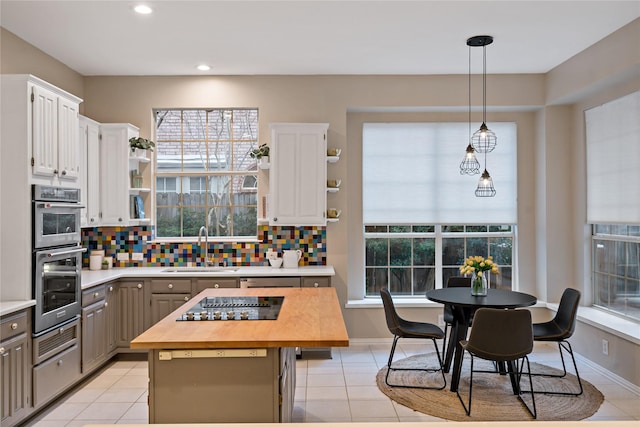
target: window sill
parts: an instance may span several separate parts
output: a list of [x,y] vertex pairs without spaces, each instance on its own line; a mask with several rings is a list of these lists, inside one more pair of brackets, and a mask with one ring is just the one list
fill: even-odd
[[[434,302],[422,297],[417,297],[411,298],[394,298],[393,302],[396,307],[411,308],[441,308],[443,304]],[[379,298],[366,298],[361,300],[350,300],[345,304],[345,308],[350,309],[373,308],[383,308],[382,300]],[[533,307],[535,308],[547,307],[547,303],[538,301]]]
[[[577,317],[578,321],[592,326],[631,342],[640,346],[640,325],[632,321],[624,319],[595,308],[589,307],[579,307]],[[548,304],[549,310],[557,311],[558,304]]]
[[[577,320],[597,328],[634,343],[640,345],[640,326],[636,323],[602,311],[591,307],[579,307]],[[417,298],[395,298],[394,303],[397,307],[412,308],[440,308],[442,304],[430,301],[425,298],[415,297]],[[358,309],[383,308],[381,298],[367,298],[360,300],[350,300],[345,304],[345,308],[350,309]],[[532,308],[547,308],[555,312],[558,308],[558,304],[549,304],[539,300]]]

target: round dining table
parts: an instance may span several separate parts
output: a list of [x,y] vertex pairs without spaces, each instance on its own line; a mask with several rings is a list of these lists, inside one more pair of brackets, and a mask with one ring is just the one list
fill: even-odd
[[[528,294],[509,290],[489,289],[486,296],[472,296],[469,287],[453,287],[430,290],[426,292],[426,297],[432,301],[450,305],[452,309],[454,319],[450,329],[444,364],[445,373],[452,369],[450,391],[457,391],[462,367],[463,351],[460,341],[465,340],[473,314],[478,308],[495,308],[510,309],[531,306],[538,302],[535,296]],[[515,392],[518,387],[514,382],[513,375],[511,379]],[[450,366],[453,359],[453,368]]]

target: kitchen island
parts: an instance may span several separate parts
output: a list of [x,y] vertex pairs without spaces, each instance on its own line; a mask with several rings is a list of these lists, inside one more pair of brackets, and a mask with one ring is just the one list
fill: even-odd
[[[131,349],[149,349],[149,423],[291,422],[295,389],[295,347],[342,347],[350,345],[335,288],[253,288],[249,289],[207,289],[131,341]],[[210,298],[231,297],[284,297],[276,320],[244,320],[238,315],[232,320],[226,320],[226,310],[222,312],[220,320],[200,320],[184,321],[182,316],[204,297]]]

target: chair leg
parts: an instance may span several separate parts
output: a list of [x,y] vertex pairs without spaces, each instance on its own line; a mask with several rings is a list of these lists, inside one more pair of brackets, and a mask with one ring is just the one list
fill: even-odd
[[[418,369],[416,368],[392,368],[393,357],[395,352],[397,343],[400,337],[395,335],[394,338],[387,365],[387,371],[385,377],[385,384],[390,387],[407,388],[441,390],[446,387],[446,379],[442,359],[435,338],[431,339],[435,347],[435,352],[438,359],[439,368]],[[442,386],[427,387],[423,386],[414,386],[398,384],[391,384],[388,380],[391,371],[410,371],[439,372],[441,373],[443,382]]]
[[[535,392],[533,392],[533,387],[531,370],[529,360],[527,356],[524,356],[520,365],[520,369],[518,369],[517,378],[519,392],[518,394],[518,398],[523,404],[528,411],[533,417],[535,419],[537,419],[537,411],[535,401]],[[522,376],[525,361],[526,361],[528,370],[527,374],[528,374],[531,398],[532,400],[532,408],[526,403],[522,396],[522,395],[528,391],[522,391],[520,385],[520,380]]]
[[[460,386],[456,391],[457,396],[464,409],[467,416],[470,416],[471,409],[472,387],[473,382],[474,362],[474,358],[473,354],[469,353],[471,358],[470,365],[469,388],[468,404],[465,405],[465,403],[460,393]],[[466,351],[463,350],[461,365],[464,361],[464,355]]]
[[563,372],[564,373],[560,374],[532,373],[531,376],[540,376],[552,378],[563,378],[567,376],[567,371],[563,354],[563,348],[571,357],[578,383],[579,388],[579,392],[575,393],[569,392],[537,391],[536,392],[540,393],[556,395],[576,396],[580,396],[583,392],[583,388],[579,374],[573,351],[571,345],[568,341],[564,340],[558,342],[558,346],[562,364]]
[[444,359],[446,355],[447,341],[447,336],[449,328],[449,323],[445,322],[444,336],[443,339],[442,356],[441,354],[442,359]]

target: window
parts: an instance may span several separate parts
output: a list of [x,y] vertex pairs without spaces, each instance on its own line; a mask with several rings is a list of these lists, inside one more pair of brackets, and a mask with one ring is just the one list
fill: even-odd
[[365,225],[365,246],[366,296],[378,296],[380,288],[387,287],[395,296],[423,296],[427,290],[436,289],[436,282],[445,284],[449,277],[459,275],[459,267],[466,257],[473,255],[492,256],[500,270],[500,275],[489,275],[490,288],[511,289],[513,268],[514,235],[512,226],[506,225],[502,226],[486,225],[481,226],[457,225]]
[[640,182],[640,171],[638,164],[640,153],[640,92],[639,91],[585,111],[587,168],[587,222],[592,225],[592,284],[594,305],[637,321],[640,319],[640,191],[638,186],[633,184]]
[[592,248],[593,257],[592,268],[592,281],[594,288],[594,305],[627,316],[636,320],[640,320],[640,226],[636,225],[593,225]]
[[206,225],[210,236],[225,237],[255,236],[257,232],[257,184],[248,189],[247,182],[257,183],[257,169],[255,160],[248,155],[258,144],[258,109],[172,109],[154,111],[156,122],[156,235],[160,238],[196,237],[201,226]]
[[517,131],[515,123],[492,123],[491,127],[499,137],[498,147],[487,156],[488,166],[498,193],[494,198],[476,198],[474,192],[479,178],[460,175],[459,168],[469,136],[469,123],[365,123],[363,127],[363,213],[365,248],[365,296],[379,296],[379,288],[386,287],[396,296],[423,296],[426,291],[442,285],[450,276],[459,275],[458,268],[468,255],[492,256],[502,274],[490,276],[490,287],[511,289],[514,265],[517,181],[516,137]]

